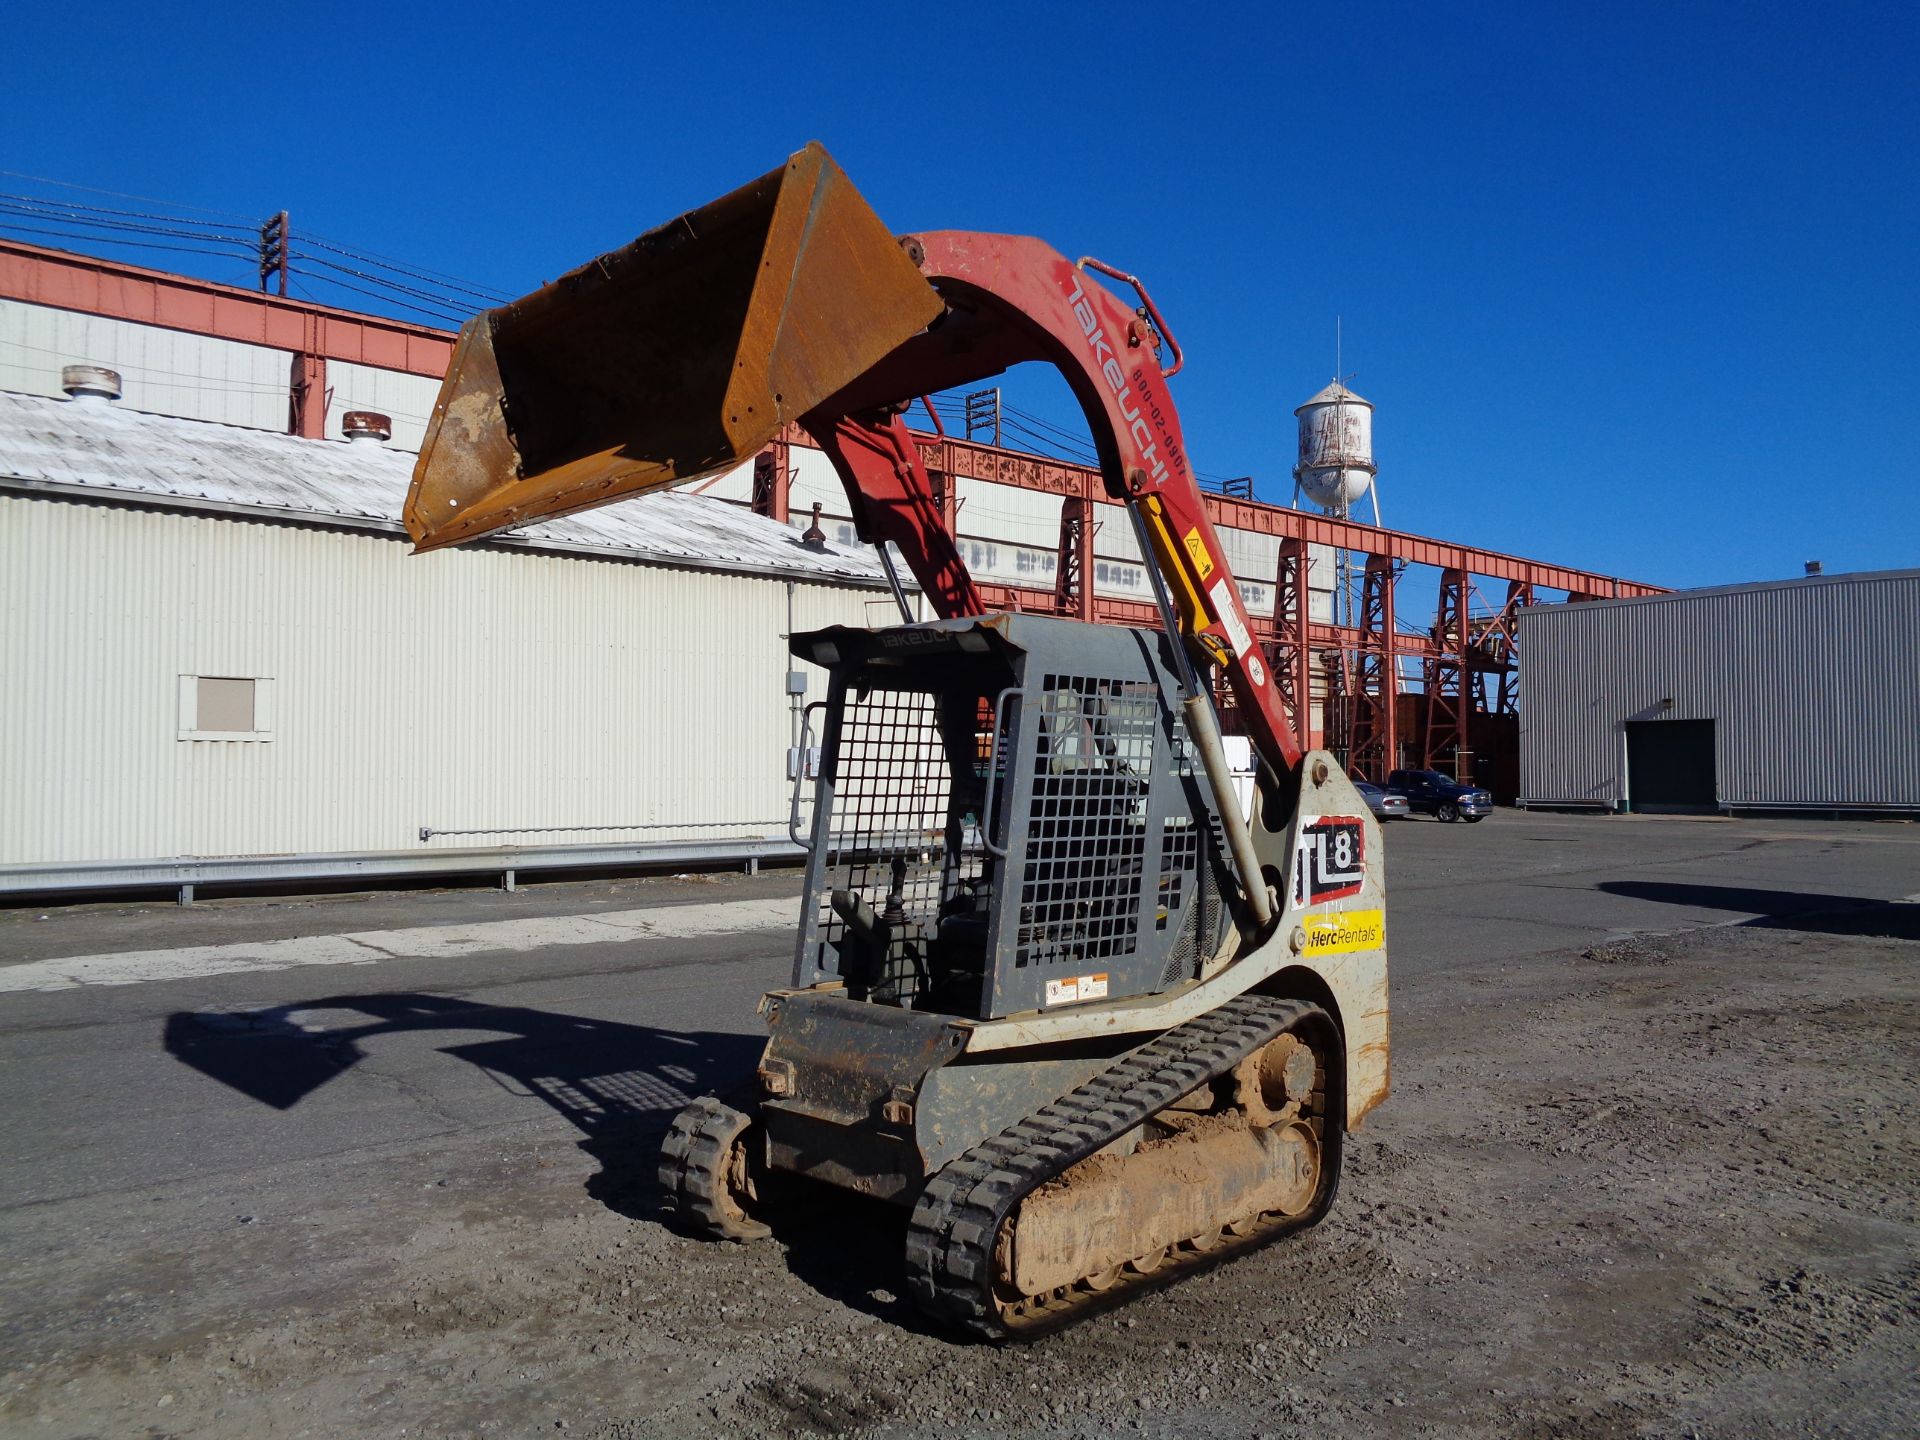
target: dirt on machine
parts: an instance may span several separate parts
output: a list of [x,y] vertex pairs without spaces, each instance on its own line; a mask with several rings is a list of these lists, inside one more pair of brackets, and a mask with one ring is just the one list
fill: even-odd
[[[1301,745],[1307,727],[1275,684],[1192,472],[1168,384],[1184,361],[1167,323],[1136,277],[1086,256],[1074,262],[1035,238],[953,231],[894,236],[818,144],[776,170],[464,326],[415,471],[404,520],[422,551],[697,479],[746,462],[791,424],[808,434],[835,465],[861,538],[902,556],[937,619],[902,624],[795,634],[792,653],[825,671],[827,699],[807,708],[805,744],[821,754],[809,797],[795,781],[792,834],[807,856],[791,983],[762,1000],[769,1038],[748,1099],[703,1097],[677,1115],[662,1148],[661,1180],[682,1223],[721,1240],[752,1241],[778,1230],[789,1174],[906,1208],[906,1287],[926,1311],[956,1329],[992,1338],[1036,1336],[1316,1222],[1335,1201],[1345,1133],[1388,1095],[1385,877],[1379,826],[1332,756]],[[1036,361],[1059,369],[1087,414],[1109,499],[1123,507],[1147,562],[1161,625],[1136,629],[985,609],[904,413],[916,398]],[[1251,806],[1238,801],[1221,738],[1220,705],[1228,703],[1260,762]]]

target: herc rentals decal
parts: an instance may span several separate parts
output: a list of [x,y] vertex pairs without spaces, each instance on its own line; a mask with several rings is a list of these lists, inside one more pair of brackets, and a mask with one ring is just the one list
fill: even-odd
[[1304,953],[1312,957],[1384,948],[1384,910],[1372,909],[1304,916],[1301,923],[1307,937]]
[[1300,826],[1296,851],[1293,905],[1306,906],[1359,894],[1365,878],[1365,824],[1359,817],[1321,816],[1304,820]]

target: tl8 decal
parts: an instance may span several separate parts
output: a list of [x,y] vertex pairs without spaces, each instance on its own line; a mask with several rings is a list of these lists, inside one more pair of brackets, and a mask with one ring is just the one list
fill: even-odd
[[1302,823],[1296,854],[1293,901],[1297,905],[1308,905],[1355,895],[1361,890],[1365,876],[1365,825],[1359,817],[1323,816]]

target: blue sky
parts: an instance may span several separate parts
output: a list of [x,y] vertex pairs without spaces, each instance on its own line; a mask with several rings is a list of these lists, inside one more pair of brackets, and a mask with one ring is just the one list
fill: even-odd
[[[1174,391],[1201,470],[1256,475],[1265,498],[1288,498],[1295,407],[1330,376],[1336,314],[1352,385],[1374,402],[1383,512],[1388,525],[1671,585],[1784,577],[1816,557],[1832,572],[1920,565],[1920,23],[1914,6],[1729,4],[1217,6],[572,6],[564,10],[477,3],[447,8],[31,7],[9,19],[9,84],[0,91],[0,168],[249,217],[287,208],[296,227],[515,294],[771,167],[808,139],[822,139],[891,226],[1034,232],[1071,254],[1091,252],[1145,277],[1190,357]],[[1009,394],[1055,420],[1071,414],[1058,382],[1015,376]],[[129,250],[127,258],[233,279],[244,265]]]

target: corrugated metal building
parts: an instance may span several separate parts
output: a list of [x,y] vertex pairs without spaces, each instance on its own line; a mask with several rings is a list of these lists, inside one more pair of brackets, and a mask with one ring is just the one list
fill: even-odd
[[832,623],[887,623],[898,613],[866,546],[807,548],[795,530],[712,498],[671,492],[528,527],[498,543],[414,557],[396,519],[414,457],[372,442],[340,443],[135,412],[107,403],[0,393],[0,675],[0,889],[33,889],[123,874],[130,880],[236,879],[240,870],[158,864],[182,857],[281,857],[273,873],[380,873],[366,862],[301,863],[300,855],[384,855],[389,870],[504,866],[448,851],[543,846],[550,864],[591,843],[629,846],[765,839],[784,849],[792,712],[784,634]]
[[1920,810],[1920,569],[1740,585],[1639,599],[1531,607],[1520,612],[1522,805],[1645,810]]

